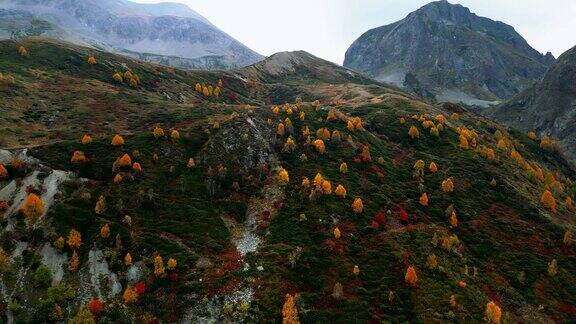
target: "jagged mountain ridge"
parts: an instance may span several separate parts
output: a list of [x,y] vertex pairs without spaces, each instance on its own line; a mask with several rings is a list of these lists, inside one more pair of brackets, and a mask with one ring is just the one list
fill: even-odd
[[367,74],[381,81],[393,83],[419,95],[443,101],[485,105],[506,99],[511,97],[541,78],[555,58],[550,53],[543,55],[532,48],[511,26],[475,15],[467,8],[460,5],[453,5],[444,0],[431,3],[411,13],[403,20],[367,31],[354,42],[346,52],[344,65]]
[[[156,62],[189,69],[227,69],[245,66],[261,60],[261,56],[220,30],[203,17],[186,6],[172,3],[158,4],[139,4],[124,0],[91,1],[87,0],[2,0],[0,4],[0,16],[4,21],[1,36],[48,36],[123,54],[152,62]],[[36,23],[41,22],[47,28],[22,28],[20,21],[22,15],[33,16]],[[54,33],[53,29],[58,29],[59,33]]]
[[571,157],[576,158],[576,47],[573,48],[562,54],[550,68],[543,80],[501,105],[487,112],[489,116],[523,130],[528,131],[533,131],[561,140]]

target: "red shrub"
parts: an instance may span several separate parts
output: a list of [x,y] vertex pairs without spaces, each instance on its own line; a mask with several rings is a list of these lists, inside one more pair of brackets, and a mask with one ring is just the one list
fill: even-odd
[[399,213],[399,217],[401,222],[406,223],[408,222],[409,218],[409,216],[407,212],[402,208],[400,208]]
[[96,316],[100,314],[103,311],[104,307],[103,302],[98,299],[93,299],[88,303],[88,307],[92,314]]
[[146,287],[144,283],[140,281],[138,281],[135,285],[135,289],[138,294],[139,295],[143,295],[145,293],[146,289]]

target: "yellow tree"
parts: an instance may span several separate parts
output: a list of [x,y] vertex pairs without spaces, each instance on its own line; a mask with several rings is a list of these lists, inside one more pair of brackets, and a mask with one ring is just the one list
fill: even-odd
[[120,173],[116,174],[116,175],[113,180],[114,184],[120,184],[122,182],[123,178],[121,174]]
[[99,197],[94,209],[96,214],[99,215],[101,215],[102,214],[105,207],[105,198],[103,195],[99,196]]
[[325,152],[325,145],[322,139],[316,139],[313,143],[314,147],[315,147],[319,154],[324,154]]
[[360,270],[358,266],[359,265],[354,265],[353,270],[354,271],[352,271],[354,275],[358,276],[360,272]]
[[408,134],[412,139],[417,138],[419,138],[419,133],[418,129],[414,126],[411,126],[409,130]]
[[406,271],[405,278],[405,282],[409,284],[411,286],[416,286],[418,278],[415,268],[411,266],[409,266]]
[[86,161],[86,158],[83,152],[81,151],[74,151],[73,155],[71,159],[71,162],[76,163],[82,163]]
[[370,150],[368,145],[364,145],[362,148],[362,150],[360,156],[361,160],[365,162],[370,162],[371,160],[371,155]]
[[118,134],[116,134],[113,138],[111,142],[112,145],[115,146],[120,146],[125,144],[124,140],[122,136]]
[[495,324],[499,324],[501,320],[501,309],[495,302],[491,301],[487,303],[485,312],[489,322]]
[[278,180],[281,185],[285,185],[289,183],[289,175],[287,171],[283,168],[282,167],[279,171],[278,176]]
[[336,189],[335,192],[336,196],[343,199],[344,198],[346,197],[346,189],[340,184],[339,184]]
[[557,212],[556,205],[556,201],[552,194],[549,190],[545,190],[541,196],[540,200],[543,205],[548,208],[551,212],[555,214]]
[[326,180],[325,179],[322,183],[322,192],[326,195],[330,195],[332,192],[332,186],[330,181]]
[[103,238],[108,238],[110,235],[110,229],[108,224],[105,224],[101,227],[100,232],[100,236]]
[[165,271],[164,269],[164,265],[162,257],[159,255],[157,255],[154,259],[154,274],[157,276],[161,276],[163,275]]
[[174,270],[177,266],[177,260],[173,258],[170,258],[167,263],[167,268],[170,270]]
[[173,129],[170,134],[171,139],[175,141],[179,140],[180,139],[180,135],[178,131],[175,129]]
[[24,216],[33,224],[39,217],[43,215],[44,211],[44,204],[40,197],[34,193],[30,193],[25,200],[22,206],[21,211]]
[[285,127],[283,123],[279,123],[277,127],[277,129],[276,134],[282,136],[285,134]]
[[68,236],[67,243],[69,247],[73,250],[77,250],[80,246],[82,244],[81,241],[81,236],[80,232],[76,231],[75,229],[71,229],[71,230]]
[[140,173],[144,172],[143,171],[141,166],[140,163],[136,162],[132,165],[132,168],[135,172]]
[[127,154],[124,154],[118,159],[116,164],[120,167],[131,167],[132,165],[132,161],[131,157]]
[[120,72],[116,72],[113,74],[113,78],[116,82],[121,83],[123,82],[123,78],[121,73]]
[[341,237],[341,233],[338,227],[336,227],[335,229],[334,227],[333,234],[335,239],[339,239]]
[[130,253],[127,253],[124,258],[124,263],[127,267],[128,266],[132,265],[132,255],[131,257]]
[[533,131],[529,131],[527,135],[529,139],[534,140],[536,140],[537,136],[535,132]]
[[136,302],[136,301],[138,298],[138,294],[136,290],[129,285],[128,285],[123,294],[123,299],[125,304],[130,304]]
[[74,250],[72,254],[71,258],[69,262],[69,271],[71,272],[75,272],[80,264],[79,257],[76,250]]
[[423,193],[419,199],[419,203],[423,206],[428,206],[429,203],[429,199],[427,193]]
[[196,83],[195,86],[195,91],[199,93],[202,93],[203,88],[201,84],[200,83]]
[[330,110],[327,115],[327,116],[326,120],[329,121],[331,121],[335,119],[335,117],[336,119],[335,114],[333,110]]
[[195,160],[193,158],[189,158],[188,162],[187,163],[187,167],[190,168],[194,168],[196,165]]
[[296,306],[294,297],[292,296],[293,295],[287,294],[285,298],[285,301],[282,308],[283,324],[298,324],[300,323],[298,315],[298,311]]
[[153,135],[155,138],[159,138],[164,137],[164,131],[160,126],[159,128],[158,126],[153,129]]
[[355,213],[358,214],[362,213],[363,211],[363,203],[361,198],[355,198],[352,204],[352,208]]
[[92,141],[92,137],[90,135],[86,134],[85,134],[82,139],[82,144],[86,145],[91,143]]
[[442,190],[447,193],[453,192],[454,188],[454,184],[452,178],[448,178],[448,179],[443,180],[441,184]]
[[92,55],[90,55],[87,60],[87,63],[90,65],[96,65],[97,63],[97,62],[94,56]]
[[340,172],[343,173],[347,173],[348,171],[348,167],[346,163],[344,162],[342,162],[339,168]]
[[288,137],[283,147],[283,151],[286,152],[291,152],[295,149],[296,145],[295,142],[291,136],[289,137]]
[[432,173],[436,173],[438,169],[437,168],[437,164],[436,166],[435,162],[431,162],[429,166],[429,171]]
[[452,210],[451,214],[450,215],[450,224],[452,228],[457,227],[458,223],[457,215],[456,214],[455,210]]
[[26,57],[28,56],[28,51],[25,46],[21,45],[18,49],[18,52],[21,56]]

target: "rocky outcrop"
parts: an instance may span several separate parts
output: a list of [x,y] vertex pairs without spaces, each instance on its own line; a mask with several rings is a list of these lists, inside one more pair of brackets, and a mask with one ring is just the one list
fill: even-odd
[[109,51],[128,55],[152,62],[167,64],[172,66],[199,69],[228,69],[246,66],[259,61],[262,57],[217,28],[204,18],[184,5],[167,3],[161,4],[139,4],[124,0],[6,0],[0,3],[0,37],[49,36],[84,45],[88,45]]
[[554,58],[550,53],[543,55],[532,48],[511,26],[476,15],[462,5],[453,5],[445,1],[436,1],[429,4],[410,14],[404,19],[395,23],[367,31],[350,46],[346,53],[344,66],[363,72],[378,80],[395,84],[421,96],[448,102],[458,102],[486,106],[511,97],[525,89],[541,78]]
[[560,140],[572,157],[576,159],[576,46],[561,55],[558,59],[550,68],[541,82],[528,89],[505,103],[488,111],[487,114],[500,121],[512,125],[525,131],[534,130],[538,133],[547,135]]

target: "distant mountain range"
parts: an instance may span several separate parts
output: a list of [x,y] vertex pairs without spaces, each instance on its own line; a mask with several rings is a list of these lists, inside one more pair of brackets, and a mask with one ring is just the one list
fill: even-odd
[[378,80],[395,84],[418,95],[440,101],[461,102],[467,104],[484,106],[497,103],[509,98],[527,88],[540,79],[555,60],[551,53],[543,55],[534,49],[509,25],[476,15],[467,8],[444,1],[437,1],[429,4],[411,13],[403,20],[367,31],[350,46],[346,53],[344,66],[363,72]]
[[498,120],[526,131],[534,130],[541,134],[545,134],[562,141],[569,154],[576,159],[576,46],[559,57],[546,74],[542,81],[524,91],[507,102],[490,110],[487,114]]
[[0,0],[0,39],[34,36],[47,36],[130,56],[143,60],[188,69],[228,69],[250,65],[264,58],[245,46],[213,25],[206,19],[185,5],[173,3],[141,4],[123,0]]

